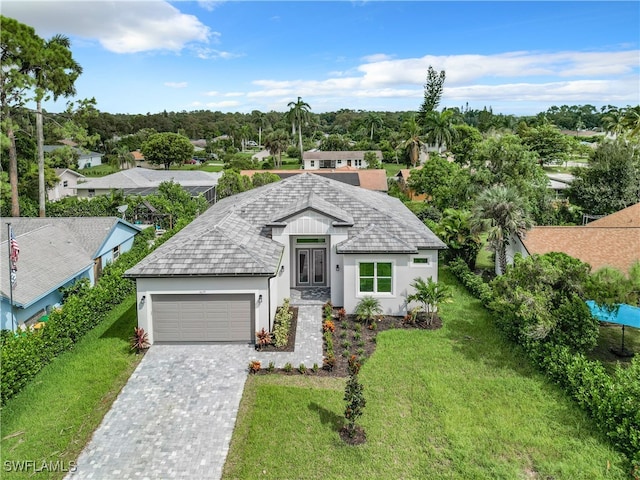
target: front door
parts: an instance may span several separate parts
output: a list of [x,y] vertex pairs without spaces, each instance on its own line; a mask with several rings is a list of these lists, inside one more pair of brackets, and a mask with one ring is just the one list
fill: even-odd
[[297,249],[297,271],[296,282],[297,286],[326,286],[326,249],[307,248],[309,249]]

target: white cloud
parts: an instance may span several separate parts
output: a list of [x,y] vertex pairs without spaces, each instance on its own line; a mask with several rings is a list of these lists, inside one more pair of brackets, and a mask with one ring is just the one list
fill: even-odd
[[214,59],[221,59],[226,60],[241,57],[245,55],[241,54],[236,54],[228,52],[209,48],[205,47],[197,46],[192,48],[198,58],[205,60]]
[[34,27],[39,35],[46,37],[60,32],[85,39],[96,39],[105,49],[115,53],[134,53],[158,50],[179,51],[192,42],[208,43],[216,34],[194,16],[181,13],[177,8],[165,1],[151,0],[132,2],[114,1],[110,2],[92,2],[86,1],[62,2],[2,1],[3,15],[9,16]]
[[171,88],[186,88],[188,85],[188,83],[186,82],[165,82],[164,85]]
[[220,92],[216,91],[209,91],[204,93],[205,96],[216,96],[220,95]]
[[574,102],[578,103],[613,102],[634,104],[638,102],[639,50],[617,52],[509,52],[491,55],[426,56],[418,58],[390,59],[378,54],[366,57],[367,62],[348,72],[329,72],[332,78],[318,80],[283,80],[261,79],[252,82],[256,89],[247,93],[248,98],[264,100],[301,96],[307,101],[321,102],[328,98],[357,98],[415,99],[419,101],[423,94],[423,87],[429,66],[447,71],[442,105],[476,100],[480,102],[502,101],[507,102],[537,101],[555,103]]
[[372,63],[384,61],[392,60],[393,57],[389,55],[380,53],[381,54],[374,54],[363,57],[363,59],[362,60],[368,63]]

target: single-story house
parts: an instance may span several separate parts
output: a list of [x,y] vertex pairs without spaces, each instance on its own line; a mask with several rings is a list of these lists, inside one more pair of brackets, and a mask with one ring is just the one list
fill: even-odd
[[[368,163],[365,159],[365,155],[368,151],[329,151],[311,150],[303,153],[303,167],[305,170],[334,169],[344,167],[351,167],[367,169]],[[379,161],[382,161],[383,156],[381,151],[372,151],[376,156]]]
[[515,254],[519,253],[525,257],[534,254],[543,254],[551,252],[562,252],[591,265],[593,272],[605,266],[613,267],[626,274],[630,268],[636,261],[640,261],[640,203],[639,203],[582,226],[537,226],[528,231],[523,238],[514,237],[507,249],[507,261],[512,264]]
[[[313,173],[324,177],[333,179],[341,182],[371,190],[382,192],[388,192],[388,187],[386,173],[385,169],[357,169],[353,167],[345,167],[338,169],[315,170]],[[269,172],[277,175],[282,179],[295,175],[304,173],[304,170],[243,170],[239,173],[252,177],[256,173],[260,173]]]
[[156,192],[161,183],[171,181],[179,184],[194,197],[202,193],[209,203],[214,203],[216,199],[216,189],[221,173],[190,170],[158,170],[139,167],[121,171],[80,183],[76,187],[78,197],[89,198],[101,195],[108,195],[114,190],[122,191],[123,195],[148,195]]
[[[102,154],[97,152],[88,151],[74,146],[69,146],[79,155],[78,162],[78,168],[80,169],[92,167],[97,166],[102,164]],[[58,149],[63,148],[70,145],[45,145],[42,150],[46,153],[50,153]]]
[[[17,264],[16,283],[11,292],[9,275],[3,273],[0,277],[0,328],[11,329],[15,325],[32,324],[61,302],[60,288],[72,285],[77,279],[86,278],[93,285],[105,266],[117,259],[120,254],[129,251],[140,228],[116,217],[64,217],[42,218],[16,217],[5,219],[10,223],[20,250]],[[7,228],[2,228],[1,233],[0,251],[7,252]],[[0,256],[0,271],[8,272],[7,254]],[[12,318],[11,296],[13,296],[13,323]]]
[[438,251],[447,246],[396,198],[307,172],[222,199],[160,247],[124,274],[137,282],[138,325],[148,331],[150,342],[175,341],[200,341],[255,342],[255,331],[272,329],[276,309],[294,289],[329,288],[332,303],[352,313],[360,299],[370,295],[378,299],[385,314],[402,315],[408,310],[407,297],[412,291],[410,285],[416,277],[438,279]]
[[56,201],[69,196],[76,196],[76,188],[78,181],[85,178],[85,176],[73,170],[65,168],[56,168],[55,172],[59,180],[53,188],[47,190],[48,201]]

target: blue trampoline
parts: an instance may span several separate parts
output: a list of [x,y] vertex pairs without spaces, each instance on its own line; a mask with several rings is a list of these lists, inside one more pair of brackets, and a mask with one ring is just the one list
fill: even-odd
[[620,304],[618,310],[614,312],[600,306],[592,300],[585,301],[590,309],[593,316],[601,321],[622,325],[622,343],[621,348],[619,351],[612,349],[613,352],[622,356],[631,356],[634,354],[625,349],[624,344],[624,338],[625,326],[629,326],[640,329],[640,307],[637,307],[626,304]]

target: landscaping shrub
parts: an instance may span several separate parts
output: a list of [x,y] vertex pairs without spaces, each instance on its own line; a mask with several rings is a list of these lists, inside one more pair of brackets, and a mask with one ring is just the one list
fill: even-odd
[[286,298],[283,302],[283,306],[279,307],[275,317],[273,337],[275,346],[280,348],[286,346],[288,341],[288,336],[290,331],[293,314],[290,307],[290,299]]
[[458,258],[449,262],[449,269],[461,282],[469,291],[473,295],[481,301],[486,307],[492,299],[492,291],[490,286],[486,283],[484,281],[481,276],[474,274],[462,258]]

